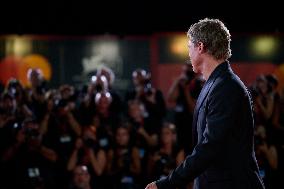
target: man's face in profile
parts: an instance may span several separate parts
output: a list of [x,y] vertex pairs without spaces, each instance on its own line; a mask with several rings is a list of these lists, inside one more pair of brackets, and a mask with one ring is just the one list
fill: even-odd
[[196,73],[201,73],[201,66],[199,62],[199,57],[198,46],[195,46],[194,43],[190,42],[192,41],[190,39],[188,43],[189,52],[189,56],[193,71]]

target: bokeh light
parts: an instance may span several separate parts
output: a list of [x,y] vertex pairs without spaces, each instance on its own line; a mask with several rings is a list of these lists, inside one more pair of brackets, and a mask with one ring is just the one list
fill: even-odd
[[30,54],[32,55],[25,56],[22,61],[19,67],[19,79],[25,86],[29,86],[29,83],[27,79],[27,71],[31,68],[37,68],[41,70],[45,79],[49,81],[51,79],[52,69],[51,71],[51,66],[47,59],[41,55],[35,54]]
[[23,57],[19,56],[8,56],[2,60],[1,59],[0,68],[0,79],[1,83],[6,84],[9,80],[11,78],[15,78],[19,80],[25,86],[29,86],[29,83],[27,77],[27,73],[30,68],[37,68],[41,70],[43,74],[43,77],[48,81],[51,79],[52,71],[51,65],[50,64],[46,58],[41,55],[37,54],[32,54]]
[[5,47],[6,55],[10,55],[23,56],[27,54],[31,53],[32,49],[32,41],[29,39],[24,37],[16,36],[11,36],[7,38]]
[[252,38],[250,45],[250,50],[253,55],[260,58],[269,58],[273,57],[276,53],[278,49],[279,45],[279,42],[276,37],[270,36],[258,36],[254,38]]
[[172,40],[170,44],[170,48],[171,52],[175,55],[183,58],[187,58],[188,56],[188,49],[187,45],[188,43],[188,39],[186,35],[181,35],[179,36],[175,36]]

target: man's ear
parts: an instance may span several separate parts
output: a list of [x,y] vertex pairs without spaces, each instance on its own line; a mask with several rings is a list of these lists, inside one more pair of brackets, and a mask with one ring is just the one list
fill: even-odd
[[198,42],[198,50],[200,53],[204,53],[205,51],[205,47],[203,43],[202,42]]

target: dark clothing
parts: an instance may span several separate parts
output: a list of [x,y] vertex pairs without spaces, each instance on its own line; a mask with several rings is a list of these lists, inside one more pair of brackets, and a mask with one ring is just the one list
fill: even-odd
[[186,97],[184,93],[184,90],[188,90],[189,89],[184,89],[180,87],[179,88],[179,95],[177,99],[176,106],[174,110],[174,122],[177,128],[177,136],[178,144],[182,146],[184,149],[187,155],[191,153],[192,149],[192,122],[193,114],[188,107]]
[[212,73],[205,84],[200,94],[194,111],[193,124],[193,143],[196,145],[191,155],[187,156],[186,160],[167,177],[156,182],[159,189],[168,189],[186,185],[190,181],[194,180],[194,189],[263,189],[264,187],[260,178],[258,167],[255,157],[253,142],[254,123],[251,97],[245,86],[239,78],[233,73],[228,62],[225,62],[218,66]]
[[37,150],[30,150],[27,143],[25,143],[21,146],[20,146],[14,157],[5,163],[5,172],[6,176],[5,181],[9,183],[8,188],[27,188],[31,189],[46,188],[55,188],[55,176],[54,178],[55,170],[55,164],[47,159]]
[[[105,188],[118,189],[137,189],[139,184],[137,175],[131,171],[131,164],[132,166],[134,160],[132,156],[133,148],[129,146],[122,147],[116,146],[115,145],[113,149],[114,155],[111,164],[110,177],[112,180],[112,182],[106,184],[110,184]],[[122,164],[119,164],[121,160]]]
[[[153,103],[148,100],[147,99],[147,94],[144,94],[137,99],[138,100],[142,102],[145,107],[146,112],[145,113],[145,117],[152,121],[150,121],[159,131],[162,126],[163,120],[166,114],[166,105],[163,94],[159,89],[156,89],[155,96],[155,103]],[[125,102],[136,99],[137,93],[135,90],[130,90],[132,91],[127,92],[125,100]]]
[[157,179],[159,179],[166,176],[167,175],[173,170],[175,169],[177,165],[177,161],[176,160],[179,153],[181,152],[182,148],[175,144],[174,144],[172,148],[172,152],[169,154],[162,152],[160,148],[158,152],[156,152],[160,157],[160,159],[156,161],[155,162],[153,166],[153,177]]

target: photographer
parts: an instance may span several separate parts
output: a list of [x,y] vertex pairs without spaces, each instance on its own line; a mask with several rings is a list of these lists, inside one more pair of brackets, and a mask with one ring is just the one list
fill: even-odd
[[257,124],[265,125],[270,127],[272,123],[272,118],[274,107],[274,97],[271,93],[273,88],[269,85],[268,81],[264,75],[259,75],[256,80],[251,87],[251,92],[254,102],[254,111],[255,115],[256,123]]
[[167,122],[165,122],[161,130],[160,141],[159,145],[158,150],[151,154],[148,163],[148,175],[150,175],[150,180],[157,179],[164,177],[170,173],[177,166],[182,163],[182,162],[185,158],[185,154],[183,149],[180,148],[177,144],[176,128],[174,124]]
[[119,94],[114,88],[115,75],[113,71],[113,70],[108,67],[104,66],[103,66],[99,68],[96,75],[97,75],[97,77],[101,76],[105,76],[108,84],[108,91],[109,91],[111,95],[113,100],[112,99],[111,107],[111,111],[116,112],[121,112],[123,109],[122,104],[123,106],[121,98]]
[[130,124],[131,140],[131,144],[134,144],[139,150],[139,154],[141,161],[142,168],[141,171],[142,177],[146,178],[148,176],[146,168],[147,168],[147,161],[149,153],[154,150],[157,146],[158,144],[158,140],[159,126],[157,125],[148,116],[143,103],[142,103],[138,100],[131,100],[129,101],[128,102],[128,119]]
[[21,126],[15,127],[14,143],[7,149],[2,158],[6,165],[5,170],[7,174],[7,182],[11,188],[22,188],[20,187],[29,188],[49,188],[54,187],[55,183],[54,177],[55,163],[58,157],[55,151],[43,144],[42,140],[42,136],[39,131],[39,126],[37,121],[33,119],[27,118],[22,124]]
[[260,171],[260,175],[263,179],[264,182],[267,189],[271,189],[278,188],[279,184],[276,184],[280,181],[278,179],[280,178],[278,174],[278,152],[276,146],[274,146],[271,142],[270,136],[268,135],[264,126],[260,125],[259,124],[256,128],[255,132],[255,136],[254,138],[256,158],[258,162]]
[[56,163],[57,168],[56,173],[57,184],[61,186],[61,187],[65,186],[68,181],[67,178],[68,173],[66,169],[66,164],[72,152],[75,141],[77,137],[81,135],[81,127],[74,115],[74,108],[75,101],[71,89],[67,86],[61,86],[61,91],[57,90],[50,90],[46,93],[45,98],[45,113],[43,118],[40,123],[40,131],[43,135],[43,139],[57,152],[58,156],[58,160]]
[[166,105],[164,99],[164,97],[161,91],[153,86],[152,83],[151,78],[151,74],[142,69],[136,69],[132,74],[133,83],[134,85],[134,89],[127,92],[126,97],[127,104],[129,100],[138,100],[143,103],[143,104],[145,108],[145,114],[144,116],[148,118],[152,124],[153,125],[159,130],[161,128],[163,120],[166,114]]
[[[194,98],[191,93],[190,88],[191,84],[193,81],[195,77],[195,73],[193,72],[191,67],[190,64],[185,64],[182,69],[182,73],[180,75],[174,82],[169,91],[168,98],[169,101],[173,103],[177,106],[180,106],[179,109],[184,110],[182,109],[186,109],[190,112],[193,112],[195,104],[194,99]],[[179,104],[183,97],[186,102],[186,104],[182,105],[183,104]]]
[[191,126],[192,122],[193,113],[196,101],[199,94],[203,85],[203,80],[198,77],[193,71],[190,64],[185,64],[182,69],[180,76],[175,80],[169,90],[168,95],[168,102],[174,106],[174,122],[177,127],[178,143],[184,147],[187,153],[191,152],[192,141],[191,136],[192,130]]
[[16,121],[16,117],[15,112],[16,114],[16,106],[17,106],[16,102],[14,98],[11,94],[7,93],[3,93],[0,100],[0,128],[5,128],[9,127],[15,123]]
[[1,97],[0,100],[0,156],[1,158],[4,152],[11,143],[13,143],[13,132],[14,128],[18,126],[23,120],[25,118],[21,113],[20,115],[17,106],[17,102],[14,96],[8,92],[4,92]]
[[90,172],[91,178],[91,183],[95,185],[100,188],[101,186],[99,181],[101,177],[105,170],[106,162],[106,156],[105,152],[100,146],[98,142],[96,132],[96,128],[92,126],[90,127],[85,127],[83,131],[83,135],[82,138],[77,138],[73,151],[68,161],[67,166],[67,170],[69,171],[73,171],[77,164],[78,165],[86,165],[88,168]]
[[37,68],[30,68],[27,73],[27,76],[30,86],[31,87],[27,89],[28,94],[27,99],[28,97],[28,105],[31,110],[34,114],[35,117],[39,120],[41,120],[43,117],[45,113],[45,93],[48,89],[47,87],[47,83],[43,76],[42,70],[41,70]]
[[[88,91],[84,96],[81,102],[80,103],[78,111],[79,119],[80,123],[84,126],[89,126],[87,125],[93,124],[93,120],[95,115],[100,114],[101,117],[105,117],[107,115],[101,115],[106,113],[105,110],[100,110],[102,107],[101,108],[97,101],[96,103],[96,98],[99,96],[105,96],[105,94],[108,94],[109,104],[107,108],[107,114],[110,114],[115,117],[119,117],[121,112],[121,103],[120,98],[116,92],[113,91],[115,90],[110,90],[108,84],[106,76],[102,75],[96,75],[92,76],[91,81],[88,87]],[[104,111],[103,113],[101,112]]]
[[25,117],[29,117],[33,116],[33,112],[30,109],[27,104],[27,97],[24,89],[22,85],[19,80],[12,78],[8,81],[8,83],[6,87],[6,91],[13,96],[16,101],[17,106],[16,109],[16,113],[17,117],[21,119],[21,121],[23,121]]
[[158,134],[158,130],[157,126],[153,124],[146,114],[144,105],[138,100],[130,100],[128,103],[128,117],[132,127],[132,134],[134,141],[135,139],[134,144],[137,145],[147,151],[150,148],[152,148],[156,146],[158,141],[157,142]]
[[122,125],[117,128],[115,135],[115,143],[114,148],[108,151],[108,162],[111,162],[107,166],[108,175],[112,178],[116,179],[106,188],[121,189],[137,189],[138,180],[137,180],[141,170],[141,167],[139,154],[139,150],[135,147],[130,144],[130,133],[128,125]]

